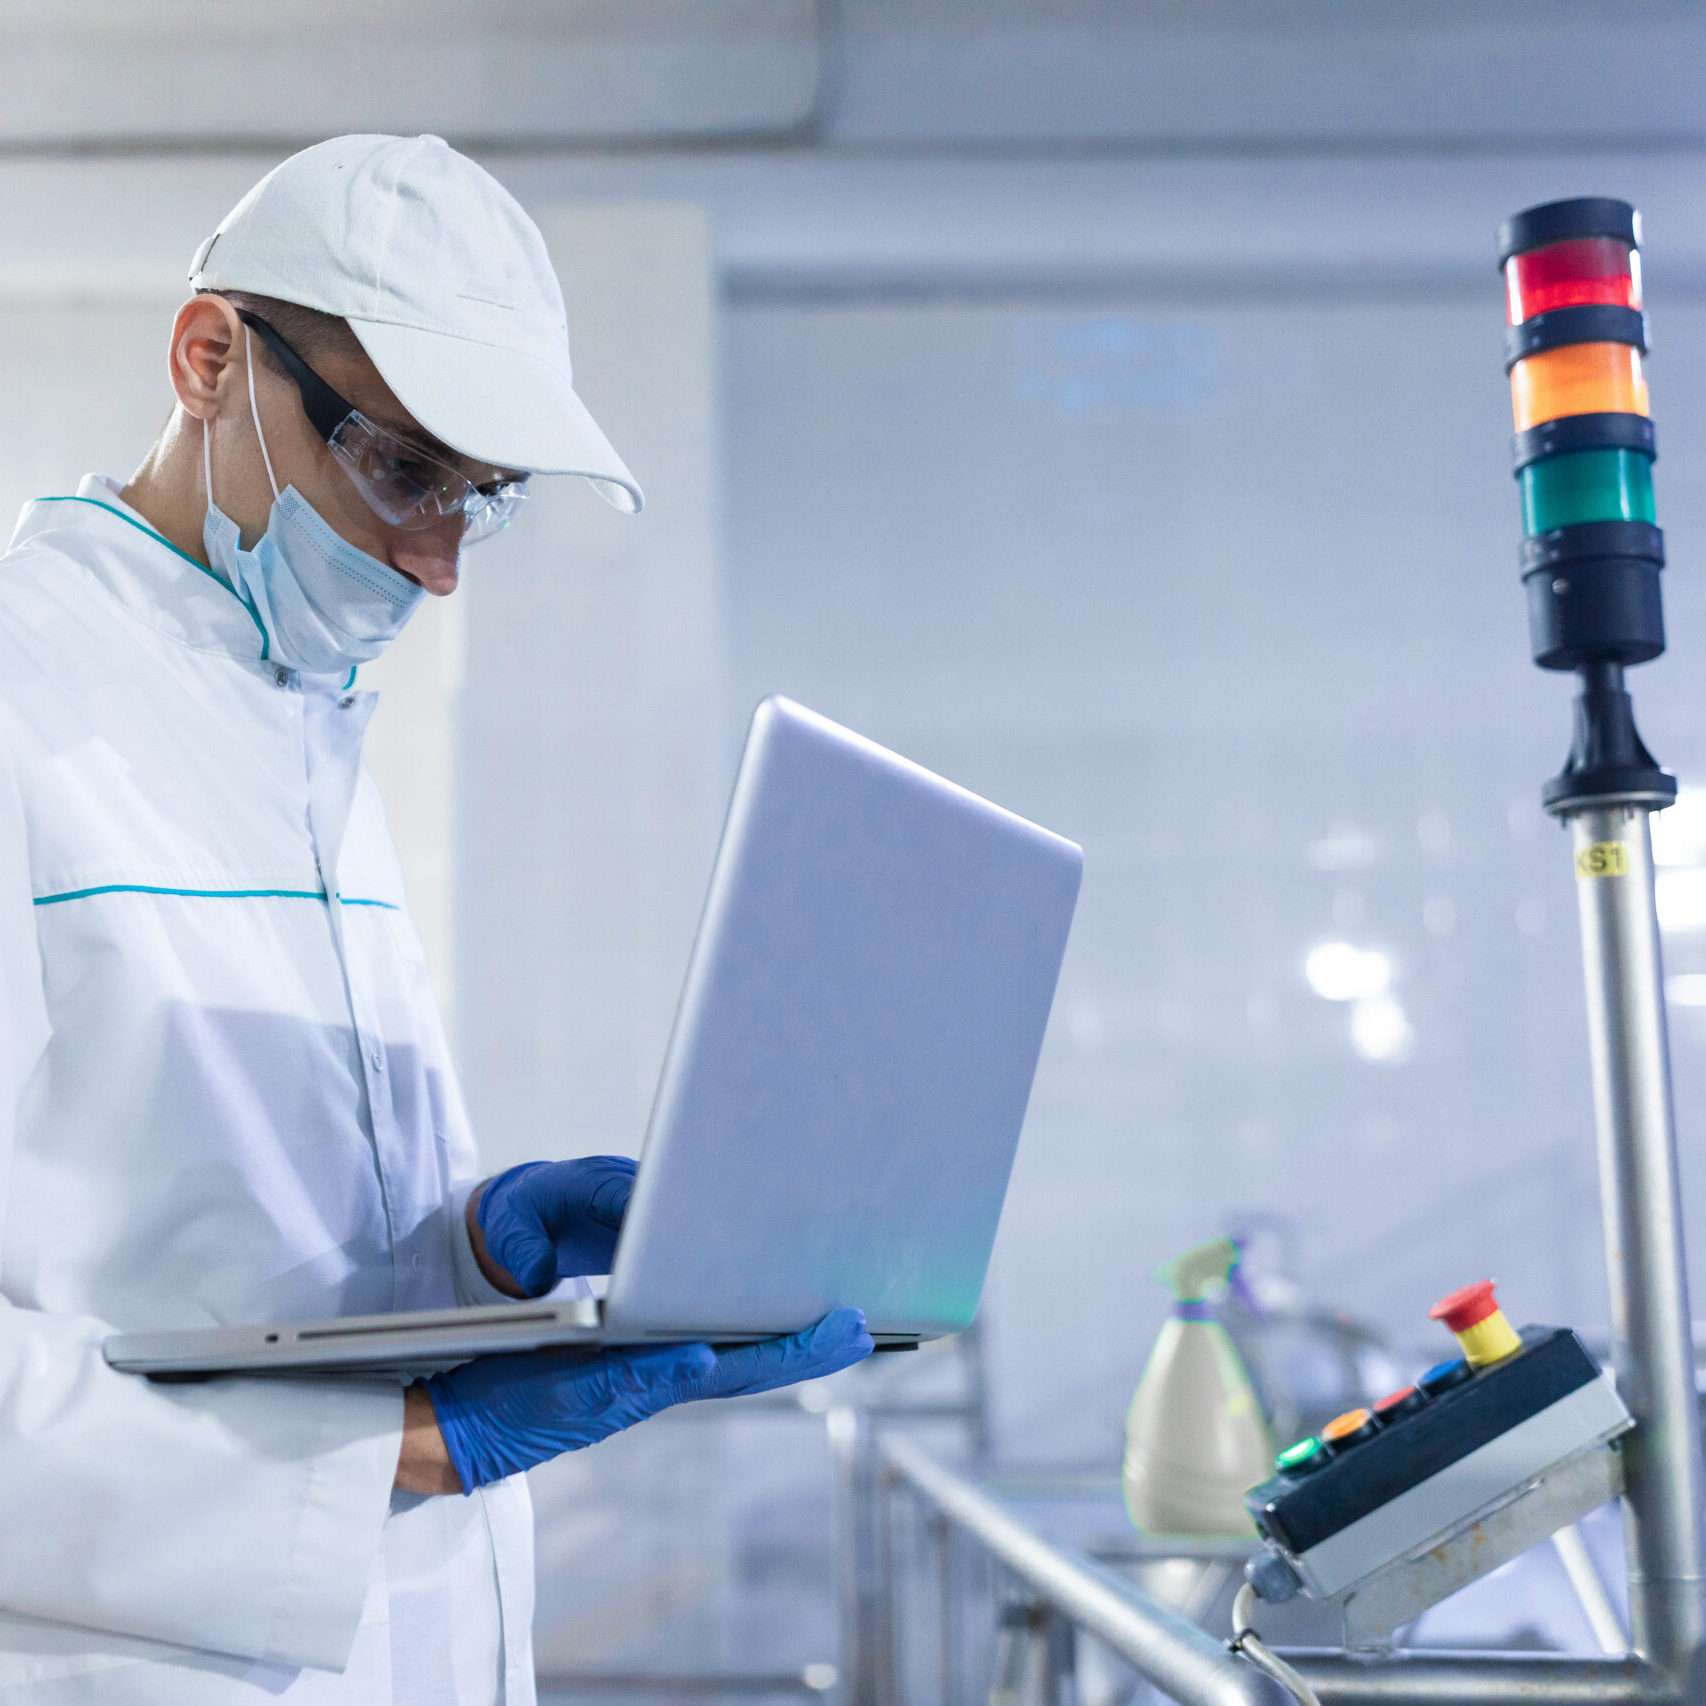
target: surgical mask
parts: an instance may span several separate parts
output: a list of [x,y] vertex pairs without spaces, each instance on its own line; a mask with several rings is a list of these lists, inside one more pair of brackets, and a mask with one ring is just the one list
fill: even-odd
[[345,540],[291,485],[279,492],[266,447],[255,401],[252,352],[245,327],[250,410],[274,495],[265,533],[253,549],[242,549],[238,525],[214,504],[211,487],[210,424],[203,421],[204,480],[208,496],[203,538],[209,562],[254,611],[268,636],[268,660],[307,672],[344,672],[375,657],[398,634],[425,596],[424,588]]

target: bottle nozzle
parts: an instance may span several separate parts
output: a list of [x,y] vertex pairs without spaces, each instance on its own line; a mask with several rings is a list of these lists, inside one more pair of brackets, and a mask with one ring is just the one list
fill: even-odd
[[1240,1256],[1239,1245],[1231,1237],[1220,1237],[1193,1248],[1158,1269],[1156,1277],[1174,1291],[1176,1299],[1182,1303],[1205,1303],[1208,1289],[1227,1285]]

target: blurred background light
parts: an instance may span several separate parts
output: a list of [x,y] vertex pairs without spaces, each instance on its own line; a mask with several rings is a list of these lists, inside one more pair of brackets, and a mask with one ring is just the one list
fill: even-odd
[[1311,988],[1324,999],[1337,1002],[1358,1001],[1384,994],[1392,980],[1392,965],[1389,956],[1377,949],[1360,948],[1346,941],[1335,940],[1319,943],[1310,950],[1305,960],[1305,975]]
[[1671,868],[1658,871],[1656,884],[1658,919],[1662,929],[1674,931],[1694,931],[1706,928],[1706,870]]
[[1654,862],[1659,866],[1706,866],[1706,788],[1683,785],[1673,805],[1650,816]]
[[1391,996],[1378,995],[1356,1000],[1350,1009],[1350,1034],[1355,1051],[1365,1059],[1383,1064],[1398,1064],[1410,1058],[1415,1044],[1414,1031],[1401,1004]]

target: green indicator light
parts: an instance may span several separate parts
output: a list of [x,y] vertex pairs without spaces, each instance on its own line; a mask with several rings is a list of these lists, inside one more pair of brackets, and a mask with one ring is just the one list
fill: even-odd
[[1293,1471],[1313,1464],[1313,1460],[1323,1451],[1319,1438],[1311,1437],[1294,1444],[1280,1453],[1275,1460],[1275,1468],[1282,1473]]
[[1655,523],[1651,460],[1640,452],[1617,448],[1572,451],[1530,464],[1519,472],[1524,532],[1531,536],[1576,523],[1610,521]]

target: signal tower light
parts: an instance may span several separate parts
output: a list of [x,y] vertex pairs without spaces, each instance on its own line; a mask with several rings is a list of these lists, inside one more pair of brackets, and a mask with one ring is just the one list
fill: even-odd
[[[1633,1692],[1682,1701],[1706,1701],[1706,1482],[1684,1236],[1650,816],[1675,800],[1677,782],[1658,765],[1637,734],[1625,670],[1659,656],[1666,647],[1660,591],[1665,546],[1655,518],[1639,216],[1624,200],[1585,198],[1531,207],[1503,224],[1498,247],[1507,300],[1507,359],[1515,426],[1514,460],[1523,516],[1522,559],[1533,657],[1543,668],[1577,672],[1572,749],[1565,768],[1541,790],[1545,809],[1569,830],[1583,958],[1613,1357],[1635,1430],[1623,1458],[1630,1643],[1626,1663],[1642,1675]],[[1517,1665],[1499,1687],[1520,1693]]]
[[1651,475],[1656,449],[1645,371],[1647,332],[1642,293],[1639,214],[1627,201],[1593,197],[1543,204],[1513,216],[1500,230],[1500,260],[1507,296],[1506,362],[1513,406],[1513,459],[1523,522],[1522,562],[1533,654],[1540,667],[1581,674],[1574,747],[1566,769],[1543,790],[1549,810],[1571,800],[1615,794],[1669,801],[1676,787],[1638,740],[1622,669],[1660,656],[1665,646],[1660,583],[1664,540],[1657,524]]

